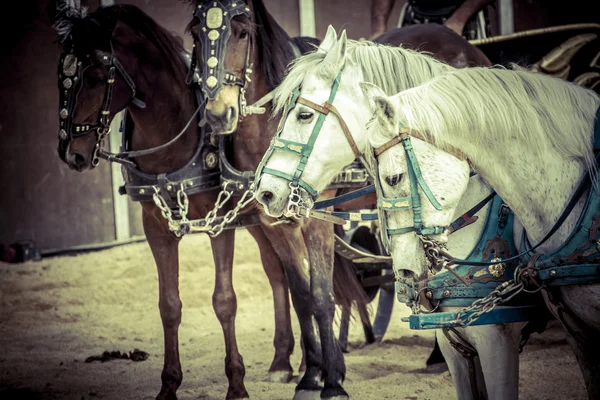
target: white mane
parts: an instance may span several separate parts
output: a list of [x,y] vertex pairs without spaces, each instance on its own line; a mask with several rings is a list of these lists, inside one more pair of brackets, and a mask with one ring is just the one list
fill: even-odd
[[403,92],[398,95],[401,122],[412,129],[426,131],[440,148],[450,144],[458,138],[468,140],[484,153],[491,148],[502,149],[506,143],[517,140],[533,152],[541,154],[551,145],[568,158],[573,158],[583,163],[590,174],[594,176],[596,167],[593,151],[593,141],[594,117],[600,104],[600,98],[595,92],[563,80],[542,74],[524,71],[513,71],[497,68],[476,67],[453,71],[433,79],[423,85]]
[[[378,85],[388,96],[421,84],[435,76],[454,69],[452,66],[437,60],[425,52],[419,52],[404,48],[378,44],[374,42],[347,40],[347,58],[362,69],[364,81]],[[277,114],[284,108],[289,96],[296,88],[300,87],[307,75],[315,72],[318,76],[326,78],[334,76],[339,71],[330,71],[329,65],[322,63],[327,53],[320,51],[315,51],[304,55],[293,61],[284,80],[277,88],[275,93],[273,115]]]

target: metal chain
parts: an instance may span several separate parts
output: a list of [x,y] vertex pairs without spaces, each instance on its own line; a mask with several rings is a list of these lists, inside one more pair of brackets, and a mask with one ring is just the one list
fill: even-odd
[[217,217],[218,212],[227,202],[231,197],[234,192],[233,190],[229,191],[227,189],[228,185],[232,182],[227,181],[223,183],[223,190],[219,193],[213,209],[207,213],[206,218],[205,216],[206,225],[210,227]]
[[185,222],[188,221],[187,215],[189,210],[189,200],[186,192],[185,192],[183,184],[180,184],[180,188],[177,192],[177,202],[180,209],[181,222]]
[[[223,221],[216,225],[212,226],[216,219],[218,211],[222,209],[232,196],[235,190],[228,190],[228,186],[233,182],[224,182],[222,191],[218,195],[213,209],[209,211],[204,219],[205,223],[203,231],[207,233],[212,237],[218,236],[224,229],[226,225],[232,222],[238,217],[240,210],[247,206],[255,197],[252,183],[249,189],[245,191],[235,207],[224,215]],[[183,183],[177,193],[177,204],[179,209],[180,219],[176,220],[173,217],[173,212],[162,196],[158,187],[154,186],[153,201],[160,210],[163,216],[168,222],[169,230],[173,232],[177,238],[183,235],[181,227],[181,223],[189,222],[187,215],[189,210],[189,199],[184,190]]]
[[524,287],[522,282],[517,283],[512,279],[501,284],[486,297],[476,300],[469,306],[458,311],[455,323],[463,327],[467,327],[480,318],[484,314],[491,311],[499,304],[507,302],[523,291]]
[[224,230],[225,226],[235,220],[238,216],[240,210],[247,206],[250,202],[254,200],[255,194],[253,188],[253,184],[251,184],[249,189],[244,192],[238,203],[234,209],[228,211],[223,218],[222,222],[210,228],[207,232],[213,238],[217,236]]
[[447,244],[435,240],[427,237],[423,235],[417,235],[422,244],[425,254],[429,262],[429,266],[430,272],[434,275],[438,272],[445,268],[446,266],[451,260],[447,255]]
[[169,230],[173,232],[176,237],[180,237],[183,235],[179,231],[179,224],[174,220],[172,216],[172,212],[170,208],[167,204],[165,200],[161,195],[158,187],[153,186],[155,193],[153,193],[153,199],[156,206],[160,209],[163,216],[168,222]]

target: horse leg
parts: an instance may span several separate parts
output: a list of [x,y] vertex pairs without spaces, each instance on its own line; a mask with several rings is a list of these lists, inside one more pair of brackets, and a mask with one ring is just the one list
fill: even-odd
[[347,307],[343,306],[341,307],[340,330],[338,343],[343,353],[348,353],[348,343],[349,327],[351,310]]
[[313,313],[319,328],[322,356],[322,369],[324,384],[321,399],[347,399],[348,395],[342,386],[346,370],[341,348],[337,342],[333,330],[333,322],[335,310],[335,304],[333,284],[334,249],[333,230],[329,224],[318,221],[307,221],[302,230],[305,242],[308,249],[310,264],[311,295],[313,306]]
[[597,344],[600,333],[600,304],[598,300],[600,296],[600,285],[573,285],[571,286],[564,286],[554,290],[543,291],[547,306],[562,324],[567,332],[568,341],[577,359],[586,387],[589,399],[600,399],[600,348]]
[[[436,330],[436,336],[442,353],[446,361],[457,392],[457,398],[461,400],[477,400],[480,398],[486,398],[485,384],[481,370],[481,365],[476,357],[472,363],[464,356],[457,351],[451,344],[449,339],[443,334],[441,330]],[[474,391],[472,387],[472,374],[475,374],[477,388],[476,390],[477,396],[474,395]]]
[[275,330],[274,343],[275,353],[273,361],[269,369],[269,381],[285,383],[289,382],[293,376],[293,370],[290,363],[290,357],[293,351],[295,343],[291,323],[290,313],[289,294],[287,283],[283,267],[280,260],[260,226],[254,226],[246,228],[258,243],[260,251],[262,264],[272,289],[273,293],[275,321]]
[[426,368],[427,372],[432,373],[440,373],[445,371],[448,369],[442,353],[439,346],[437,335],[436,336],[434,344],[434,348],[431,353],[426,362]]
[[473,346],[477,348],[489,400],[518,399],[519,367],[519,351],[522,323],[513,323],[504,325],[484,325],[469,327],[467,331],[468,337]]
[[159,307],[164,333],[164,363],[161,376],[162,386],[156,400],[166,400],[177,399],[176,392],[182,381],[182,372],[180,362],[178,346],[178,330],[181,320],[181,311],[182,305],[179,294],[178,281],[178,246],[179,240],[169,232],[167,226],[158,209],[153,206],[146,205],[143,209],[143,228],[157,266],[159,291]]
[[597,343],[598,334],[596,334],[595,338],[589,337],[587,341],[579,340],[568,334],[568,341],[577,359],[586,387],[589,400],[600,399],[600,348]]
[[223,330],[226,351],[225,370],[229,383],[226,399],[238,399],[249,398],[243,381],[245,374],[245,369],[242,357],[238,350],[235,332],[235,319],[237,308],[237,301],[232,282],[232,272],[235,234],[235,230],[225,230],[218,236],[211,239],[211,244],[215,267],[215,284],[212,301],[214,310]]
[[318,395],[322,388],[320,384],[321,368],[321,350],[316,339],[313,320],[310,287],[310,276],[308,251],[298,226],[270,226],[271,221],[267,220],[263,225],[263,231],[267,235],[284,266],[294,308],[298,317],[301,333],[303,352],[306,368],[296,388],[295,400],[312,398],[314,394]]

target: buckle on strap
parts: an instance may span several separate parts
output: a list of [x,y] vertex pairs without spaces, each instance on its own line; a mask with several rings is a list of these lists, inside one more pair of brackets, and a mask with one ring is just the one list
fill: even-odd
[[350,168],[342,171],[331,181],[332,184],[343,183],[362,183],[368,181],[369,175],[365,169]]

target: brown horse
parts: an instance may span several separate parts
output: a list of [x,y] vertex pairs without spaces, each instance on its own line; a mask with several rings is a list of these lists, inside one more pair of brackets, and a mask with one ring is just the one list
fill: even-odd
[[[235,167],[241,170],[255,171],[277,128],[279,117],[271,118],[269,103],[264,114],[247,115],[246,103],[253,103],[269,93],[282,80],[287,65],[300,51],[293,51],[298,41],[292,41],[267,11],[261,0],[246,1],[196,1],[194,17],[189,26],[195,42],[195,55],[201,71],[202,87],[207,97],[206,118],[216,133],[227,135],[235,151],[233,160]],[[322,398],[348,398],[342,384],[345,375],[345,364],[332,330],[334,303],[332,276],[334,253],[333,227],[328,223],[311,219],[275,221],[263,214],[264,232],[283,262],[294,305],[300,321],[307,368],[296,388],[296,398],[307,398],[313,395]],[[395,31],[396,36],[385,38],[384,43],[394,40],[433,52],[438,58],[452,60],[457,66],[474,65],[489,65],[487,58],[476,48],[448,29],[437,25],[422,25]],[[320,344],[316,340],[313,319],[317,322]]]
[[[177,195],[170,187],[180,187],[175,180],[185,183],[190,194],[188,216],[192,219],[204,217],[214,208],[220,184],[220,171],[215,159],[218,149],[207,128],[199,128],[197,114],[202,109],[192,85],[185,83],[189,67],[184,60],[182,43],[135,6],[119,5],[99,9],[88,17],[80,9],[63,8],[55,24],[63,49],[59,71],[60,112],[59,155],[72,169],[80,171],[93,168],[101,157],[125,163],[126,190],[133,200],[141,201],[144,230],[156,262],[159,280],[159,307],[164,330],[165,350],[160,399],[176,399],[176,392],[182,380],[178,341],[178,329],[181,319],[181,303],[178,286],[178,247],[180,239],[170,230],[164,213],[174,205],[177,210]],[[229,383],[227,398],[245,398],[247,394],[243,381],[245,368],[237,347],[235,332],[236,298],[232,283],[234,230],[228,229],[211,239],[215,269],[214,309],[223,329],[226,347],[225,370]],[[247,228],[259,245],[262,263],[273,290],[275,314],[274,358],[269,369],[269,380],[288,382],[293,374],[290,358],[294,345],[289,308],[289,294],[282,263],[257,220]],[[127,109],[128,127],[132,120],[136,130],[125,141],[130,152],[119,157],[102,152],[102,142],[113,115]],[[347,291],[336,296],[347,309],[354,300],[366,316],[366,298]],[[354,290],[361,289],[351,270],[335,269],[354,283]],[[231,225],[253,222],[252,214],[244,214]],[[158,208],[155,202],[161,198],[169,203]],[[232,205],[226,204],[220,212],[226,213]]]

